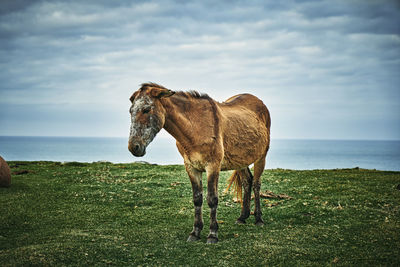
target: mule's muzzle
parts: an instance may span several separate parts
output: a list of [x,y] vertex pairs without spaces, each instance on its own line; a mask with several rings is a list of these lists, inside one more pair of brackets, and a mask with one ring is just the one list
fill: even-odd
[[135,156],[137,157],[141,157],[145,155],[146,151],[146,147],[143,145],[136,143],[136,144],[131,142],[128,144],[128,148],[131,153]]

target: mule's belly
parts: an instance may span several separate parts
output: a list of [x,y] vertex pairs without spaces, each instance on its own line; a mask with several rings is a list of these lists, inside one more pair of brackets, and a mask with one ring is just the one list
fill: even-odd
[[257,161],[264,157],[267,150],[269,146],[268,139],[269,141],[267,130],[261,127],[257,128],[256,127],[252,129],[246,128],[246,133],[237,135],[234,139],[230,136],[225,137],[224,142],[224,156],[221,165],[222,170],[235,170],[244,168]]
[[256,147],[242,147],[242,153],[240,154],[232,152],[225,152],[224,158],[223,159],[221,163],[221,170],[236,170],[245,168],[259,160],[263,158],[268,147],[264,144],[260,144],[260,146]]
[[[188,165],[192,168],[202,172],[206,171],[207,166],[220,166],[220,170],[224,171],[229,170],[235,170],[242,169],[247,167],[258,160],[263,157],[266,147],[265,145],[259,144],[261,146],[253,146],[255,147],[248,146],[244,149],[240,150],[245,153],[235,153],[235,151],[227,150],[222,157],[214,157],[210,155],[215,155],[215,151],[209,150],[207,152],[203,152],[181,153],[184,160],[185,165]],[[259,149],[263,147],[265,147],[265,149]],[[240,144],[237,145],[240,147]]]

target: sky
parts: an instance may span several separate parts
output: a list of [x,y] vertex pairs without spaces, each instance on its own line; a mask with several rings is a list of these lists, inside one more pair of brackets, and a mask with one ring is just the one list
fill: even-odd
[[182,1],[175,0],[131,1],[115,0],[65,1],[0,0],[0,135],[35,136],[109,136],[128,137],[130,124],[129,97],[144,82],[155,82],[173,90],[196,90],[207,94],[220,102],[238,93],[251,93],[262,99],[269,109],[272,117],[271,138],[284,139],[400,139],[400,2],[387,0],[267,1]]

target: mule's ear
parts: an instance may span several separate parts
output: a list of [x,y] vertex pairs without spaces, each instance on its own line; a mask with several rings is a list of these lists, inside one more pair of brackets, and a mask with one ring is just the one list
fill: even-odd
[[138,91],[137,91],[135,92],[134,92],[132,96],[130,98],[131,103],[133,103],[134,100],[138,93]]
[[150,92],[151,96],[157,98],[169,97],[176,93],[173,91],[168,89],[158,88],[152,88]]

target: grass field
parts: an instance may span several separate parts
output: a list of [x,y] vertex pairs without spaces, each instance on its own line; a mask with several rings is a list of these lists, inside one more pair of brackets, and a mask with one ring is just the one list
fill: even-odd
[[263,266],[277,265],[288,266],[333,265],[394,266],[400,264],[400,190],[400,172],[387,172],[357,169],[297,171],[287,170],[265,170],[262,179],[262,191],[270,190],[278,194],[286,194],[293,199],[261,199],[265,227],[255,227],[252,216],[246,225],[236,225],[235,221],[240,212],[240,204],[233,202],[231,195],[222,195],[230,172],[222,172],[219,185],[220,198],[218,212],[220,243],[213,245],[205,244],[209,222],[209,208],[204,206],[205,228],[200,242],[186,243],[187,238],[192,229],[193,212],[191,186],[183,167],[178,165],[160,166],[142,164],[80,163],[34,162],[9,162],[13,174],[12,187],[0,189],[0,266],[43,265],[61,266],[65,265],[84,266],[130,265],[171,266],[180,265],[203,266]]

